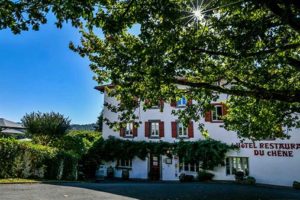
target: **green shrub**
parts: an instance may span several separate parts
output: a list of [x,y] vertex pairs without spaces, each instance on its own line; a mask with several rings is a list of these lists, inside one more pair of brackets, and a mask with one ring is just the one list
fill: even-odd
[[84,130],[71,130],[64,136],[53,145],[58,148],[67,151],[71,151],[79,156],[81,156],[87,153],[94,143],[96,141],[102,136],[99,132]]
[[244,180],[245,184],[252,185],[254,185],[256,183],[256,179],[254,177],[250,176],[249,176]]
[[0,178],[39,178],[54,179],[77,180],[77,170],[78,162],[79,158],[77,154],[71,151],[58,151],[58,149],[31,143],[29,142],[20,142],[16,140],[12,139],[0,139]]
[[0,178],[43,178],[47,168],[46,164],[47,160],[54,158],[57,150],[52,148],[40,145],[35,145],[28,142],[19,142],[13,139],[0,139]]
[[192,175],[186,175],[185,173],[181,173],[179,176],[179,181],[182,182],[190,182],[194,181],[194,176]]
[[51,112],[49,113],[33,112],[25,115],[21,120],[23,124],[26,128],[27,134],[28,134],[32,137],[35,142],[40,144],[47,145],[52,145],[52,143],[66,134],[68,129],[70,128],[70,120],[62,115],[58,113]]
[[197,177],[199,181],[208,181],[213,179],[214,175],[214,174],[211,173],[206,171],[200,171],[199,170],[198,175]]
[[296,189],[300,189],[300,182],[296,181],[294,181],[293,184],[293,188]]

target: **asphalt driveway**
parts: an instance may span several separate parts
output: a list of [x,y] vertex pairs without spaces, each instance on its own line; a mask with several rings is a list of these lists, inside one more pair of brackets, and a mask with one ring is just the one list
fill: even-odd
[[158,199],[171,200],[171,199],[178,200],[184,199],[189,200],[203,199],[234,200],[263,200],[267,199],[278,200],[293,200],[300,199],[300,191],[289,188],[271,188],[259,186],[253,186],[239,185],[231,183],[182,183],[146,183],[125,182],[123,183],[79,183],[49,184],[26,184],[0,185],[0,200],[97,200],[113,200],[122,199],[130,200],[134,199],[149,200],[154,200]]

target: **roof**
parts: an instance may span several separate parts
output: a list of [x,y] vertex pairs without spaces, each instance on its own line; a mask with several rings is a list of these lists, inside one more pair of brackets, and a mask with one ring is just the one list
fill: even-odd
[[99,91],[104,92],[105,90],[105,88],[109,87],[107,88],[112,88],[115,86],[112,84],[108,84],[104,85],[96,86],[95,89]]
[[7,120],[3,118],[0,118],[0,128],[11,128],[20,129],[24,129],[23,125],[19,123],[17,123]]
[[5,129],[1,131],[1,133],[8,134],[13,134],[24,135],[25,133],[19,130],[13,129]]

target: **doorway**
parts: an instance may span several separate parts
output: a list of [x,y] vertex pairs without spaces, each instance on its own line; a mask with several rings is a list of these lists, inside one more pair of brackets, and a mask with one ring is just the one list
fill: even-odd
[[160,157],[159,155],[152,155],[151,153],[150,158],[150,167],[149,176],[150,180],[160,180],[161,175],[160,170],[161,166]]

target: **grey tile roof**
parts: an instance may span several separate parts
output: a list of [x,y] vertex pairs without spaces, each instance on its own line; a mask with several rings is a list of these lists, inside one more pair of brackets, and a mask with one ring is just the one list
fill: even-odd
[[24,129],[23,125],[19,123],[17,123],[7,120],[3,118],[0,118],[0,128],[11,128],[20,129]]
[[7,134],[14,134],[21,135],[25,135],[25,133],[19,130],[13,129],[5,129],[1,131],[2,133]]

